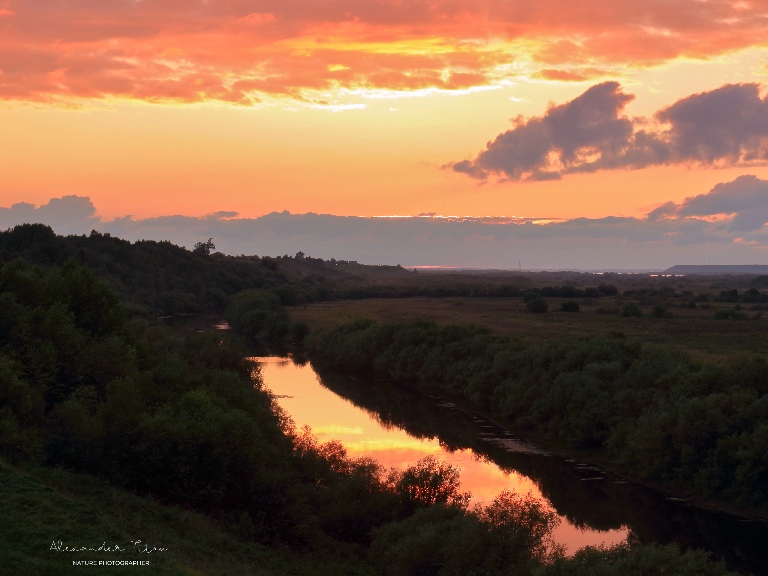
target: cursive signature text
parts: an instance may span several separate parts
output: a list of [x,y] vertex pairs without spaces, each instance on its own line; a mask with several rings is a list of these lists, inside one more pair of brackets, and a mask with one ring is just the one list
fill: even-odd
[[108,545],[105,540],[98,546],[65,545],[61,540],[53,540],[48,550],[58,552],[91,552],[114,553],[121,553],[129,551],[142,554],[148,554],[167,551],[167,548],[162,547],[152,546],[140,540],[131,541],[129,545],[120,546],[119,544]]

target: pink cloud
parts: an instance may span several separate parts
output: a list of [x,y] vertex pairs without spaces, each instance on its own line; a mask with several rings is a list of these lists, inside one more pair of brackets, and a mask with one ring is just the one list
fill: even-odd
[[[543,116],[517,120],[515,127],[498,135],[473,159],[450,163],[446,167],[481,180],[493,175],[510,180],[553,180],[568,174],[669,165],[696,165],[702,167],[751,166],[768,164],[768,97],[761,97],[759,84],[731,84],[706,92],[690,95],[657,112],[652,118],[628,118],[624,107],[635,97],[624,93],[617,82],[604,82],[588,89],[580,96],[564,104],[552,105]],[[662,215],[669,206],[663,206],[653,212]]]
[[275,19],[275,15],[268,13],[252,13],[248,15],[241,18],[236,22],[249,25],[260,25],[266,23],[273,22]]

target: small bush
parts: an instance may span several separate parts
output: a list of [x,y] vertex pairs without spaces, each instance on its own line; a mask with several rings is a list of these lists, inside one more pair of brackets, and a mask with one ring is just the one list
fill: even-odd
[[544,299],[539,297],[535,299],[529,300],[525,307],[531,312],[536,313],[543,313],[547,312],[548,308],[548,303]]
[[540,299],[541,299],[541,295],[538,292],[531,290],[524,292],[523,298],[523,302],[527,303],[533,300]]
[[618,314],[623,317],[641,317],[642,313],[638,305],[634,303],[630,302],[623,305]]
[[719,320],[742,320],[746,319],[746,315],[735,308],[727,310],[719,310],[713,315],[714,319]]
[[671,318],[672,314],[667,308],[664,304],[659,303],[653,306],[652,313],[653,317],[660,318]]
[[561,310],[565,312],[579,312],[580,310],[579,304],[573,301],[566,301],[561,304]]
[[618,295],[618,290],[616,286],[608,284],[602,283],[597,288],[600,293],[607,296],[614,296]]

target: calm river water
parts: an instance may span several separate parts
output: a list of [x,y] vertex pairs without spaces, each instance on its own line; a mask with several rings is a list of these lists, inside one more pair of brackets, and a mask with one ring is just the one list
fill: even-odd
[[473,502],[488,502],[504,489],[533,494],[558,513],[561,520],[554,537],[572,552],[585,545],[612,544],[625,541],[629,535],[642,541],[677,542],[684,547],[705,548],[726,559],[731,568],[754,574],[768,574],[764,549],[768,531],[765,523],[749,521],[691,506],[584,463],[549,454],[526,443],[488,419],[437,397],[426,396],[374,377],[363,379],[330,369],[322,369],[278,357],[257,358],[265,384],[277,396],[279,405],[289,414],[299,428],[307,424],[321,440],[339,439],[351,456],[370,456],[386,467],[405,468],[430,454],[461,468],[462,489],[472,493]]

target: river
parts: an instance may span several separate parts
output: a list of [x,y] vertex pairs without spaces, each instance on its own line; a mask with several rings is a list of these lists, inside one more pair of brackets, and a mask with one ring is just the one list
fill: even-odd
[[323,441],[334,439],[342,442],[350,456],[370,456],[386,467],[406,468],[429,454],[461,468],[462,489],[472,493],[472,503],[489,502],[503,489],[532,494],[557,513],[561,520],[553,536],[572,553],[582,546],[620,543],[630,537],[645,542],[676,542],[683,547],[704,548],[725,559],[730,567],[746,573],[768,574],[763,550],[768,534],[767,524],[703,509],[661,494],[597,467],[551,454],[526,442],[492,420],[438,397],[424,395],[374,377],[364,378],[279,357],[257,357],[265,384],[298,427],[306,425]]

